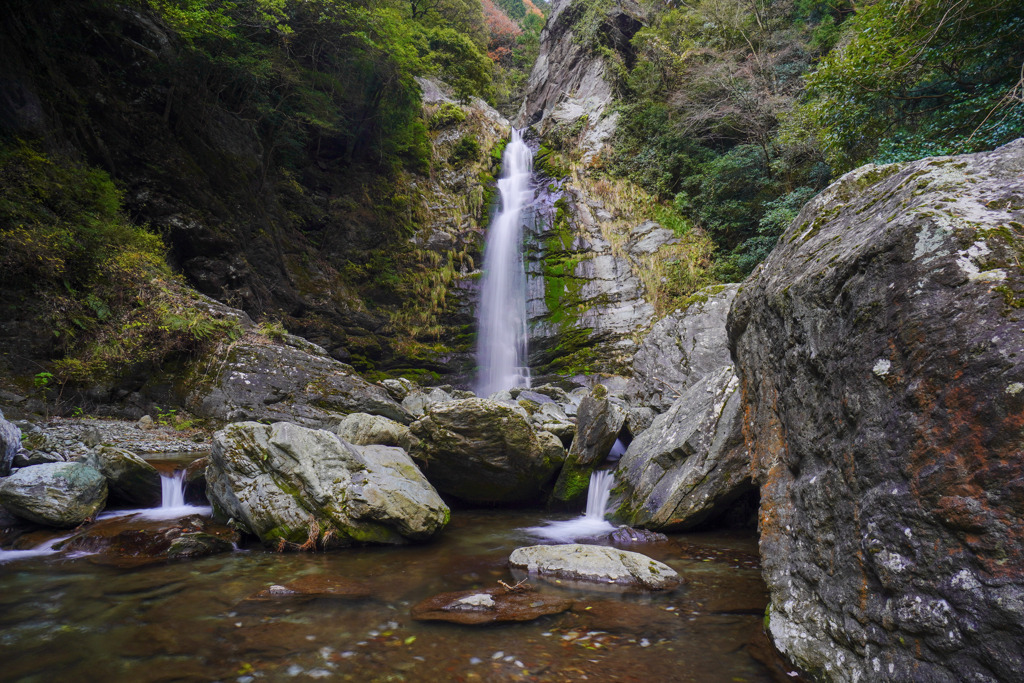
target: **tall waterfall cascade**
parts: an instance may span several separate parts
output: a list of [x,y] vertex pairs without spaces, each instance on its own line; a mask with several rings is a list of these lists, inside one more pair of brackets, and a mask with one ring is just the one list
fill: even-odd
[[500,196],[500,207],[488,230],[485,247],[481,297],[478,309],[478,337],[477,356],[479,368],[476,394],[483,396],[514,387],[530,387],[530,370],[525,367],[528,335],[526,305],[526,281],[523,256],[523,232],[524,210],[532,202],[532,152],[522,139],[520,131],[513,129],[511,139],[504,152],[502,161],[503,171],[497,183]]

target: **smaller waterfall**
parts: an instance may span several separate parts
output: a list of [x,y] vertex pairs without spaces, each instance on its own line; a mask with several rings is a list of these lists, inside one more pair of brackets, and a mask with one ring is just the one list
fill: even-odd
[[607,512],[607,507],[614,481],[611,471],[596,471],[591,474],[586,511],[584,517],[589,520],[598,520],[603,521]]
[[161,509],[178,508],[185,506],[184,494],[185,486],[184,478],[185,476],[185,470],[178,470],[171,474],[161,473],[161,490],[162,494],[161,503]]
[[613,472],[606,470],[592,472],[589,485],[587,505],[585,514],[572,520],[547,522],[544,526],[530,527],[524,530],[534,535],[561,543],[566,543],[581,539],[593,537],[609,533],[616,527],[606,520],[607,508],[614,481]]

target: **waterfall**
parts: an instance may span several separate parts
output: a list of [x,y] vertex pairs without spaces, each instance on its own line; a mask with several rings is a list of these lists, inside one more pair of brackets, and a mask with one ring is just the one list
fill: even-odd
[[614,480],[610,470],[592,472],[590,479],[585,517],[592,520],[604,520]]
[[185,484],[184,480],[185,474],[185,470],[178,470],[171,474],[161,473],[161,494],[162,492],[161,505],[161,509],[177,508],[185,507],[184,492]]
[[609,470],[592,472],[590,479],[586,511],[584,515],[565,521],[550,521],[541,526],[525,528],[527,532],[543,538],[561,543],[566,543],[581,539],[599,536],[613,532],[616,527],[604,519],[614,481],[613,473]]
[[486,396],[498,391],[518,386],[530,387],[529,369],[524,367],[527,347],[526,289],[522,249],[523,237],[523,209],[531,202],[532,154],[518,130],[514,130],[502,157],[503,173],[497,184],[501,200],[500,209],[491,222],[486,238],[481,299],[478,310],[479,331],[477,353],[479,368],[477,395]]

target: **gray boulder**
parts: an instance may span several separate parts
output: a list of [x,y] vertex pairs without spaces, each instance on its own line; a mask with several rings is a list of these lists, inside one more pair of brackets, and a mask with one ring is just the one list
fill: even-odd
[[763,574],[771,595],[767,626],[776,647],[819,680],[968,681],[1021,680],[1024,654],[1024,298],[1024,139],[991,152],[861,168],[844,176],[807,204],[737,298],[728,326],[743,391],[745,430],[761,495],[760,525]]
[[354,413],[343,418],[333,431],[344,440],[355,445],[377,445],[398,447],[410,452],[417,441],[408,427],[385,417],[363,413]]
[[357,542],[396,544],[411,540],[424,540],[440,532],[449,520],[449,510],[403,450],[381,446],[353,446],[326,430],[314,430],[284,422],[270,425],[248,422],[233,424],[215,434],[207,474],[207,495],[219,515],[230,518],[271,547],[307,549],[341,547]]
[[411,425],[411,430],[421,441],[413,451],[413,456],[423,463],[425,473],[438,490],[468,502],[479,503],[508,503],[535,500],[540,497],[564,459],[564,450],[556,436],[545,432],[537,432],[521,414],[511,407],[490,400],[477,398],[456,400],[431,406],[425,416]]
[[78,463],[49,463],[22,468],[0,482],[0,504],[19,517],[43,525],[61,528],[75,527],[95,517],[103,508],[107,498],[107,483],[105,477],[94,468]]
[[711,520],[726,511],[737,498],[754,489],[750,476],[750,463],[742,432],[741,397],[738,380],[732,367],[727,366],[704,377],[686,391],[667,412],[657,417],[649,428],[634,439],[620,461],[615,476],[619,485],[611,502],[615,519],[631,525],[664,530],[685,530]]
[[682,582],[679,575],[670,567],[642,554],[604,546],[577,544],[541,545],[518,548],[510,555],[509,562],[511,567],[546,580],[567,580],[588,583],[616,584],[656,590],[670,589]]
[[132,505],[151,507],[159,505],[161,498],[161,487],[160,474],[155,468],[133,452],[111,446],[102,446],[84,457],[83,462],[101,472],[107,478],[110,498]]
[[9,474],[15,458],[22,449],[21,442],[21,430],[15,425],[5,419],[1,410],[0,413],[0,476],[5,476]]
[[[321,347],[288,334],[283,344],[272,343],[258,335],[250,334],[230,346],[218,363],[205,362],[183,380],[188,389],[186,405],[193,414],[228,421],[256,420],[287,421],[313,428],[326,428],[336,423],[339,416],[359,412],[380,415],[407,424],[412,421],[412,416],[392,399],[384,388],[367,382],[352,368],[332,358]],[[212,377],[204,373],[210,364],[216,369]]]
[[726,320],[740,285],[719,285],[704,288],[689,298],[690,303],[656,323],[644,338],[633,358],[633,377],[626,390],[633,405],[650,407],[659,412],[667,411],[687,388],[709,373],[732,363],[726,331]]

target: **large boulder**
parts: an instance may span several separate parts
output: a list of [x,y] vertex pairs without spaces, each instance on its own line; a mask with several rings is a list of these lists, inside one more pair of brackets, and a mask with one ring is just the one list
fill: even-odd
[[750,462],[742,431],[741,397],[738,380],[732,366],[725,366],[699,380],[680,397],[667,412],[656,417],[651,427],[634,439],[620,461],[616,473],[618,485],[612,504],[615,510],[614,517],[631,525],[664,530],[686,530],[711,520],[727,511],[732,503],[754,488],[750,475]]
[[160,474],[155,468],[133,452],[111,446],[103,446],[85,455],[83,462],[101,472],[107,479],[111,499],[133,505],[149,507],[158,506],[161,500],[161,481]]
[[449,520],[449,510],[403,450],[384,446],[355,446],[324,430],[313,430],[289,423],[264,424],[250,422],[233,424],[214,435],[207,475],[207,494],[219,516],[228,517],[272,547],[341,547],[357,542],[401,543],[407,540],[424,540],[440,532]]
[[726,331],[727,317],[740,286],[736,285],[716,285],[702,289],[689,298],[687,304],[656,323],[645,337],[633,357],[633,377],[626,390],[634,405],[649,407],[660,413],[669,409],[687,389],[706,375],[732,363]]
[[[205,361],[181,382],[186,385],[186,404],[194,414],[229,421],[258,420],[291,422],[313,428],[328,428],[336,424],[339,417],[357,412],[381,415],[407,425],[413,417],[393,399],[385,389],[362,379],[353,368],[330,357],[321,347],[291,335],[276,343],[251,333],[229,346],[220,359]],[[207,375],[208,367],[215,368]]]
[[93,518],[102,510],[107,498],[108,489],[105,477],[96,469],[80,463],[48,463],[22,468],[0,482],[0,504],[19,517],[40,524],[61,528],[75,527]]
[[456,400],[431,406],[423,417],[411,425],[412,433],[421,440],[412,453],[423,464],[425,473],[438,490],[471,503],[508,503],[538,500],[564,460],[564,448],[554,434],[536,431],[523,416],[512,407],[491,400],[478,398]]
[[842,177],[803,209],[772,254],[739,293],[728,325],[743,390],[746,435],[761,496],[760,525],[763,572],[771,594],[768,628],[777,648],[821,680],[964,681],[1020,680],[1024,665],[1024,274],[1024,139],[991,152],[859,169]]
[[584,496],[587,490],[591,473],[597,468],[610,453],[626,420],[626,411],[623,406],[607,398],[598,398],[593,395],[588,395],[581,401],[578,411],[576,433],[552,493],[552,500],[564,503],[574,501]]
[[577,544],[560,545],[541,545],[518,548],[510,555],[509,562],[511,567],[546,580],[573,581],[584,583],[613,584],[656,590],[670,589],[682,582],[676,571],[666,565],[642,554],[604,546]]

